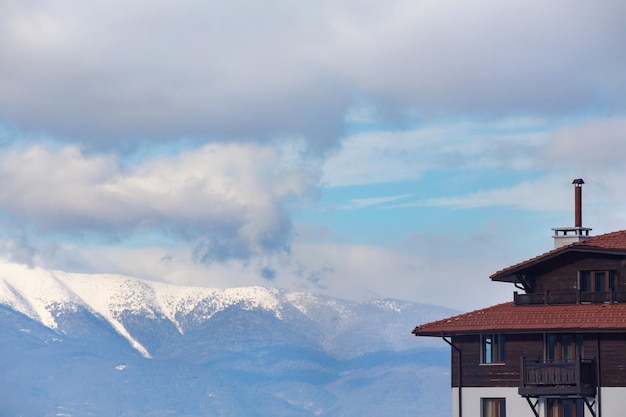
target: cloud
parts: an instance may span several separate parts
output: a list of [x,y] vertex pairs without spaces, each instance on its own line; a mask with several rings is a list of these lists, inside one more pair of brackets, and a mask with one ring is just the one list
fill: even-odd
[[341,147],[324,161],[322,181],[326,186],[346,186],[419,180],[427,171],[447,171],[453,169],[475,170],[505,168],[509,170],[521,170],[536,166],[538,154],[544,150],[549,137],[549,127],[541,119],[513,118],[501,120],[497,122],[459,121],[448,123],[434,123],[420,127],[401,131],[381,131],[358,133],[348,136],[343,142]]
[[[502,267],[500,257],[495,261],[487,255],[491,249],[485,242],[474,244],[472,250],[468,241],[459,242],[440,240],[434,242],[431,237],[422,237],[423,245],[409,244],[414,250],[392,250],[374,246],[342,244],[313,244],[300,241],[294,242],[290,256],[273,254],[270,267],[266,256],[254,257],[246,261],[232,260],[222,263],[205,264],[193,262],[190,255],[190,248],[169,249],[160,247],[122,248],[113,246],[79,247],[64,245],[56,248],[54,254],[39,246],[35,259],[36,264],[47,268],[85,272],[102,272],[126,275],[176,284],[221,288],[257,285],[274,287],[288,290],[313,292],[358,301],[383,298],[406,299],[464,309],[475,308],[498,299],[508,301],[511,295],[511,287],[493,286],[488,283],[489,274]],[[467,257],[446,259],[446,247],[467,243]],[[430,243],[432,250],[424,250]],[[72,262],[75,268],[67,268]]]
[[32,267],[36,265],[36,262],[38,251],[36,247],[30,244],[23,238],[19,239],[5,239],[0,242],[0,256],[11,261]]
[[598,118],[577,123],[563,128],[554,133],[544,157],[547,164],[575,167],[584,172],[618,170],[622,171],[626,153],[626,117],[622,116],[605,118]]
[[0,4],[0,118],[3,123],[28,131],[42,132],[95,149],[123,148],[137,141],[193,137],[202,140],[266,140],[277,137],[305,137],[311,150],[327,150],[337,144],[343,133],[345,118],[363,97],[373,102],[380,118],[394,122],[402,117],[455,117],[461,114],[492,116],[546,112],[559,115],[585,111],[592,105],[609,111],[623,110],[626,55],[620,41],[626,34],[626,29],[619,18],[626,10],[622,2],[608,0],[574,5],[564,0],[549,2],[484,0],[476,3],[396,0],[382,4],[370,0],[322,1],[306,4],[275,0],[260,4],[247,0],[123,1],[117,0],[24,2],[9,0]]
[[420,2],[397,1],[383,5],[360,2],[365,12],[335,16],[333,27],[336,41],[329,57],[337,70],[353,81],[363,93],[433,116],[440,113],[467,112],[475,114],[545,110],[556,113],[585,107],[591,100],[597,105],[624,107],[624,101],[616,97],[614,88],[621,90],[616,81],[622,78],[625,56],[615,36],[624,30],[615,13],[623,12],[625,6],[614,1],[572,6],[570,2],[558,1],[547,4],[537,1],[481,1],[476,3],[424,1]]
[[308,45],[316,42],[316,15],[285,1],[276,0],[262,6],[246,0],[230,2],[192,0],[180,2],[138,0],[131,3],[116,1],[97,1],[89,5],[76,1],[31,4],[9,1],[0,6],[1,26],[0,59],[7,64],[0,69],[0,112],[4,121],[31,130],[42,130],[99,148],[124,145],[125,141],[145,138],[167,140],[184,136],[188,137],[241,139],[303,134],[315,138],[323,149],[325,141],[334,140],[342,126],[343,114],[349,98],[345,89],[307,56]]
[[571,200],[571,189],[565,186],[572,181],[561,174],[532,181],[526,181],[507,187],[496,188],[481,190],[465,195],[454,197],[445,197],[431,198],[423,202],[409,203],[404,206],[417,206],[446,207],[460,209],[468,209],[499,206],[519,208],[527,210],[562,210],[565,203]]
[[155,233],[178,240],[196,243],[196,258],[204,262],[223,261],[233,258],[245,259],[255,254],[287,249],[291,234],[291,212],[315,193],[316,173],[282,162],[279,149],[252,145],[206,145],[201,148],[183,151],[176,155],[160,156],[123,169],[115,157],[104,155],[85,155],[76,147],[63,147],[57,150],[49,150],[39,145],[22,150],[13,149],[0,156],[0,180],[4,185],[0,193],[0,205],[4,213],[16,222],[15,228],[28,226],[37,232],[52,235],[64,234],[72,236],[93,235],[103,239]]
[[351,199],[349,200],[338,208],[342,210],[351,210],[364,208],[372,206],[376,206],[385,204],[393,202],[411,197],[410,193],[401,195],[382,197],[363,198]]
[[[329,205],[348,208],[400,206],[445,207],[459,210],[507,206],[538,216],[571,210],[571,179],[585,177],[586,212],[602,226],[623,223],[621,155],[624,127],[626,51],[620,43],[626,34],[624,1],[610,0],[573,4],[569,1],[510,0],[506,1],[323,0],[312,2],[230,0],[165,0],[21,1],[0,1],[0,171],[0,249],[19,261],[72,270],[117,272],[180,283],[222,286],[258,284],[305,290],[315,289],[350,298],[389,296],[445,300],[451,306],[479,287],[464,275],[469,268],[487,276],[483,262],[493,256],[476,235],[462,240],[421,235],[407,241],[407,252],[366,245],[335,244],[341,225],[298,224],[293,214],[319,197],[319,184],[335,187],[388,185],[344,194],[342,188],[327,194]],[[415,211],[436,228],[443,210]],[[430,189],[413,187],[435,177]],[[396,237],[386,234],[386,241],[401,246]],[[448,295],[458,285],[459,299]],[[356,195],[374,197],[347,200]]]
[[[480,179],[486,185],[474,187],[471,193],[433,197],[422,200],[390,203],[388,207],[444,207],[456,209],[471,209],[491,207],[506,207],[537,211],[555,211],[568,210],[571,205],[571,190],[568,185],[575,178],[584,178],[586,182],[586,204],[600,206],[604,200],[613,211],[622,204],[619,196],[623,194],[623,163],[626,152],[626,118],[616,116],[582,120],[547,123],[540,119],[502,119],[498,123],[462,122],[428,126],[400,132],[372,132],[356,134],[347,138],[341,149],[325,162],[322,181],[329,186],[346,186],[420,180],[423,175],[448,175],[453,172],[461,172]],[[520,172],[520,178],[536,178],[519,182],[515,177],[505,186],[498,187],[487,177],[506,175],[516,171]],[[368,204],[366,200],[349,202],[347,207]],[[617,217],[606,210],[604,216]]]
[[261,268],[260,273],[261,277],[267,281],[271,281],[275,279],[276,277],[276,272],[275,270],[271,268],[266,266],[266,267]]

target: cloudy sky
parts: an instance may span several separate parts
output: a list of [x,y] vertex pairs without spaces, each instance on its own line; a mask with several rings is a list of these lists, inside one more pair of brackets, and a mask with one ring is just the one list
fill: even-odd
[[512,286],[488,281],[489,274],[552,248],[551,227],[573,225],[573,178],[585,178],[583,223],[597,234],[626,228],[626,48],[625,1],[451,0],[265,0],[5,0],[0,3],[0,256],[8,260],[69,271],[125,274],[172,283],[216,287],[264,285],[296,290],[314,291],[355,300],[390,297],[471,309],[511,299]]

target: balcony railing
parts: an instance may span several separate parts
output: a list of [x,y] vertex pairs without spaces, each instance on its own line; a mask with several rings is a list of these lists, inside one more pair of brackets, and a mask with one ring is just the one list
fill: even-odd
[[622,303],[626,302],[626,291],[607,291],[587,292],[577,291],[539,291],[531,293],[520,294],[514,291],[514,301],[516,305],[525,305],[544,304],[548,305],[559,304],[601,303]]
[[596,395],[596,368],[595,361],[591,359],[580,359],[570,362],[548,362],[521,358],[521,384],[518,391],[520,395],[528,397],[535,397],[549,395],[574,395],[579,396],[592,397]]

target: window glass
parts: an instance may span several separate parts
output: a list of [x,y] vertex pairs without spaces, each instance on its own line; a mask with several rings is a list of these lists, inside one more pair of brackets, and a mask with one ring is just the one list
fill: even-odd
[[506,407],[504,398],[483,398],[481,404],[481,417],[506,417]]
[[591,292],[591,272],[589,271],[580,271],[579,278],[579,287],[580,291],[585,292]]
[[488,364],[493,363],[503,363],[505,359],[505,350],[504,335],[489,334],[487,335],[481,335],[481,359],[482,363]]
[[545,355],[547,360],[551,362],[569,362],[576,361],[578,357],[583,356],[583,335],[579,334],[546,334],[546,342]]
[[582,399],[565,399],[549,398],[547,401],[547,417],[584,417],[584,404]]
[[595,291],[600,292],[606,291],[606,287],[607,282],[606,281],[607,275],[605,271],[594,272],[595,287]]
[[609,271],[608,270],[609,278],[608,282],[609,284],[609,290],[614,291],[616,291],[618,289],[617,284],[617,271],[613,270]]
[[579,278],[578,287],[581,292],[603,292],[617,289],[617,285],[616,278],[617,274],[615,270],[604,270],[600,271],[579,271]]

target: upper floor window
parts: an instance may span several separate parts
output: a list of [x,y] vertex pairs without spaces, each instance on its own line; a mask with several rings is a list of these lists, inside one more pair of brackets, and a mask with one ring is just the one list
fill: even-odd
[[506,403],[504,398],[481,398],[481,417],[506,417]]
[[579,271],[578,281],[578,287],[581,292],[605,292],[617,290],[617,270],[586,270],[584,271]]
[[481,363],[486,364],[501,363],[505,363],[505,340],[504,335],[498,334],[486,334],[481,336]]
[[600,303],[609,302],[613,300],[614,291],[617,289],[617,270],[585,270],[578,273],[578,288],[580,292],[580,302],[587,303],[587,302],[596,303]]
[[554,333],[545,335],[545,359],[550,362],[573,362],[577,360],[577,358],[583,356],[583,336],[580,334],[567,334]]

